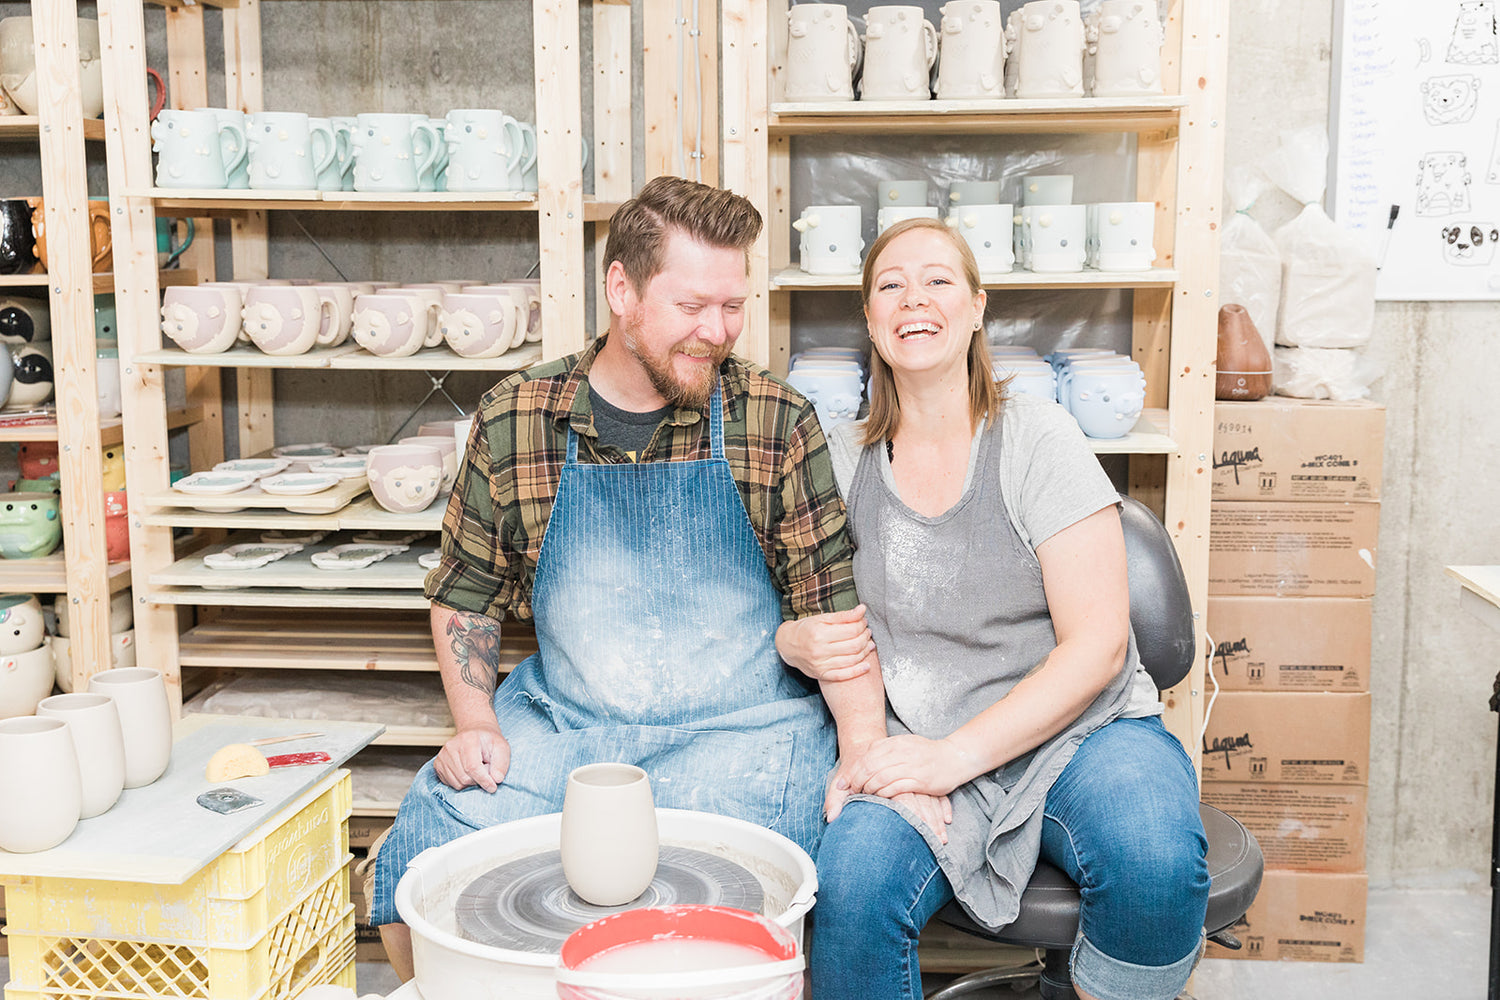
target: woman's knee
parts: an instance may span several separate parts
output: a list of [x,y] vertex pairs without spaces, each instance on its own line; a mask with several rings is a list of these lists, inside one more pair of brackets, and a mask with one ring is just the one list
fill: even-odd
[[896,811],[876,803],[857,801],[849,803],[823,835],[817,858],[819,886],[819,917],[859,924],[874,920],[887,920],[902,924],[912,923],[912,908],[933,877],[941,877],[934,857],[922,837]]

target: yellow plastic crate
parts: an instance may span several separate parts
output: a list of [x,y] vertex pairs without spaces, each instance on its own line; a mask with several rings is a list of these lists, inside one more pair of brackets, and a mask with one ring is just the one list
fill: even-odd
[[182,885],[169,886],[49,877],[5,878],[11,980],[4,1000],[73,1000],[77,998],[202,998],[206,1000],[285,1000],[318,983],[354,986],[354,916],[348,889],[347,821],[353,804],[349,772],[340,769]]

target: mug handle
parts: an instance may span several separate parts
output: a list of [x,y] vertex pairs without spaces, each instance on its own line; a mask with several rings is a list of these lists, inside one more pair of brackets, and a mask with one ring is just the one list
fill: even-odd
[[930,71],[936,61],[938,52],[938,38],[936,30],[932,23],[924,17],[922,21],[926,63]]
[[[322,122],[310,123],[310,145],[313,151],[314,166],[313,171],[315,178],[329,168],[335,160],[337,147],[331,126]],[[322,154],[316,153],[317,145],[316,140],[321,137],[324,145]]]
[[[428,306],[425,312],[425,321],[427,325],[427,333],[423,341],[423,348],[429,348],[436,347],[444,342],[444,338],[441,323],[437,321],[437,313],[441,311],[442,307],[440,303],[435,303]],[[436,134],[429,123],[427,127],[433,132],[434,141]]]
[[165,106],[167,97],[167,88],[163,78],[157,70],[147,67],[145,71],[148,78],[148,86],[155,89],[156,95],[152,102],[149,113],[148,121],[153,121]]
[[501,122],[502,130],[506,136],[507,147],[506,165],[507,173],[523,174],[525,169],[521,164],[524,154],[526,142],[525,132],[517,121],[507,115]]
[[523,146],[527,148],[518,172],[524,173],[536,164],[538,147],[535,130],[527,128],[517,123],[522,132],[524,139]]
[[109,271],[112,255],[112,246],[110,221],[107,214],[101,215],[90,212],[90,244],[93,249],[91,255],[91,267],[94,272]]
[[[433,171],[441,151],[438,134],[435,127],[428,121],[424,119],[413,122],[412,134],[414,149],[419,135],[426,140],[426,148],[416,154],[418,161],[416,172],[419,176]],[[429,347],[436,345],[430,342],[425,345]]]
[[221,157],[225,155],[225,139],[226,133],[232,141],[233,154],[225,163],[225,172],[226,178],[236,170],[243,166],[248,155],[248,143],[244,129],[240,124],[226,120],[220,122],[218,131],[221,150]]
[[316,338],[316,343],[320,346],[327,346],[339,339],[340,332],[348,322],[349,317],[344,316],[338,300],[328,295],[320,294],[320,324],[323,311],[327,312],[329,320],[326,334],[321,332]]

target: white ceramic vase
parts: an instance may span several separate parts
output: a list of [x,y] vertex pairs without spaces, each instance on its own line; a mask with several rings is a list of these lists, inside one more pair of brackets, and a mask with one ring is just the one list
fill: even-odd
[[15,853],[30,853],[49,849],[65,841],[79,822],[81,807],[79,763],[67,722],[57,718],[23,717],[0,721],[0,849]]
[[89,818],[106,812],[118,799],[124,786],[124,746],[118,711],[112,698],[102,694],[75,693],[52,696],[43,700],[37,707],[37,716],[58,718],[66,722],[80,765],[80,783],[81,799],[80,818]]
[[105,671],[91,676],[89,683],[89,692],[111,696],[118,710],[124,749],[124,787],[133,788],[151,784],[164,773],[169,763],[172,743],[172,717],[161,672],[147,668],[132,667]]
[[659,856],[659,833],[649,777],[641,768],[621,763],[598,763],[577,768],[569,774],[561,821],[560,844],[563,873],[573,891],[587,902],[602,906],[617,906],[633,901],[649,886],[655,874]]

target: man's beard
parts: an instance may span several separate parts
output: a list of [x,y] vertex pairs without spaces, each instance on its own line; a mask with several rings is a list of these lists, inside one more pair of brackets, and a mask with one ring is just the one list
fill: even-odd
[[[654,388],[670,406],[699,412],[705,407],[717,383],[719,368],[731,352],[731,344],[727,342],[716,348],[698,343],[690,343],[673,348],[661,355],[647,355],[642,348],[640,335],[641,323],[637,318],[626,323],[623,333],[626,347],[641,364]],[[698,378],[689,380],[678,375],[672,366],[673,356],[678,353],[699,357],[709,357],[713,363],[700,366],[702,371]]]

